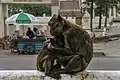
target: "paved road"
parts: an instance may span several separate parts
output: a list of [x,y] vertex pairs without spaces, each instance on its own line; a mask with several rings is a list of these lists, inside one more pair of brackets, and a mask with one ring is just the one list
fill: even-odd
[[[94,44],[94,51],[97,51],[97,52],[104,52],[107,56],[120,56],[120,39],[116,41],[111,41],[107,43],[98,43],[98,44]],[[120,34],[120,27],[116,27],[114,26],[114,27],[112,27],[111,32],[107,34]],[[96,34],[97,34],[97,36],[101,34],[101,32],[97,32]],[[98,34],[97,33],[98,33]],[[100,33],[100,34],[99,33]]]
[[[116,40],[118,41],[113,41],[106,43],[94,44],[94,51],[98,51],[102,52],[101,51],[106,53],[108,57],[97,57],[93,58],[92,62],[91,63],[88,68],[90,70],[120,70],[120,48],[119,50],[120,46],[120,40]],[[9,52],[0,51],[0,70],[35,70],[36,68],[36,55],[13,55],[9,54]]]
[[[21,55],[22,56],[7,56],[0,58],[0,70],[35,70],[36,68],[36,55],[32,55],[28,56],[30,55],[25,56]],[[100,58],[101,57],[97,57],[93,58],[93,59],[88,67],[88,70],[120,70],[120,57],[106,57],[108,58],[104,57]]]
[[99,58],[101,57],[95,57],[97,58],[93,58],[92,62],[90,64],[87,69],[90,70],[115,70],[120,71],[120,57],[105,57]]
[[104,52],[107,56],[120,56],[120,38],[119,40],[113,41],[111,41],[107,43],[102,43],[94,44],[94,51],[100,52]]
[[36,56],[31,55],[33,56],[31,56],[27,55],[29,56],[25,56],[21,55],[23,56],[8,56],[0,57],[0,69],[3,70],[13,70],[15,69],[18,70],[16,69],[20,70],[18,69],[23,70],[31,70],[35,69],[36,63]]

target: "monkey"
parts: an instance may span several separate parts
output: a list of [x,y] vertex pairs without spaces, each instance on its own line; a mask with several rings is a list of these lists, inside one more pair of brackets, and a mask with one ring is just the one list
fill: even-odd
[[62,74],[66,74],[78,72],[85,70],[88,65],[90,62],[93,56],[93,48],[92,39],[88,33],[82,28],[78,25],[72,23],[63,18],[62,16],[58,15],[53,15],[53,16],[48,23],[48,24],[50,27],[50,33],[53,37],[54,36],[57,34],[62,32],[63,36],[64,36],[64,40],[65,44],[63,48],[51,47],[51,51],[52,51],[57,54],[60,55],[61,55],[63,56],[58,58],[62,61],[60,62],[64,61],[68,61],[68,63],[64,65],[64,69],[59,68],[61,69],[56,70],[57,73]]
[[[92,40],[88,33],[82,28],[81,27],[70,22],[66,20],[59,15],[53,15],[53,16],[48,23],[48,24],[50,27],[50,33],[53,37],[53,39],[51,39],[47,45],[46,47],[45,45],[38,55],[37,60],[37,68],[40,72],[40,69],[43,69],[46,75],[47,75],[56,79],[57,79],[61,78],[60,74],[66,74],[79,72],[85,70],[88,65],[90,62],[93,56],[93,49]],[[56,69],[52,69],[54,61],[55,60],[57,60],[59,65]],[[65,67],[63,68],[59,67],[62,65]],[[61,36],[62,34],[62,37],[58,37]],[[49,47],[47,46],[50,45]]]
[[[51,38],[44,42],[44,46],[43,47],[38,54],[37,58],[37,62],[36,65],[37,63],[36,67],[37,65],[37,70],[40,71],[45,72],[46,75],[52,77],[56,79],[60,78],[61,76],[58,74],[50,73],[53,71],[51,70],[57,69],[61,67],[61,64],[59,63],[57,58],[59,57],[58,53],[57,55],[53,54],[55,52],[50,51],[48,48],[49,45],[51,45],[55,47],[63,47],[64,45],[64,39],[62,38],[64,38],[60,32],[59,35],[58,33],[55,37],[54,35],[54,38]],[[52,65],[54,64],[54,60],[57,60],[57,64],[56,65]]]
[[[64,42],[64,37],[62,33],[58,33],[53,37],[55,38],[50,38],[50,39],[44,42],[44,45],[42,49],[38,54],[37,59],[37,63],[36,67],[37,65],[37,70],[40,71],[45,72],[46,75],[51,77],[57,79],[61,78],[60,74],[54,73],[53,73],[55,70],[60,68],[61,66],[61,64],[65,66],[65,65],[67,61],[62,61],[62,63],[59,59],[60,56],[61,58],[61,54],[62,53],[58,52],[60,55],[56,54],[56,52],[53,52],[50,50],[48,48],[49,45],[54,47],[58,48],[62,47],[60,48],[64,47],[65,43]],[[58,61],[57,62],[57,64],[56,65],[52,65],[54,64],[54,60]],[[70,53],[71,52],[66,50],[66,53]],[[64,52],[63,50],[62,54]]]

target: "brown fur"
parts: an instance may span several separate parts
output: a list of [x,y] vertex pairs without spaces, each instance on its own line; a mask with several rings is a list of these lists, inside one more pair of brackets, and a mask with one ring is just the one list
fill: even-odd
[[[92,39],[89,35],[84,29],[79,26],[68,21],[59,15],[54,15],[51,20],[50,20],[48,24],[49,24],[51,33],[54,37],[57,33],[62,32],[64,36],[65,40],[65,47],[69,49],[75,53],[76,54],[82,54],[84,56],[85,62],[88,64],[83,68],[87,67],[87,66],[91,60],[93,56],[93,50]],[[83,64],[82,66],[84,66]]]
[[[55,47],[54,48],[50,48],[48,51],[47,47],[44,46],[44,47],[40,53],[37,58],[37,68],[38,70],[42,69],[44,70],[45,68],[49,70],[44,72],[47,73],[47,75],[52,77],[58,79],[61,77],[59,74],[66,73],[77,72],[82,71],[87,67],[91,60],[93,56],[93,50],[92,39],[89,35],[84,29],[79,26],[68,21],[59,15],[53,15],[53,16],[49,22],[48,24],[50,27],[50,32],[53,37],[54,43],[50,46],[54,46]],[[60,67],[59,65],[56,69],[57,70],[50,71],[53,66],[54,68],[52,61],[56,60],[55,59],[59,60],[59,62],[66,68],[62,69]],[[45,66],[43,66],[44,60],[46,60],[47,61]],[[55,44],[59,46],[57,47],[55,46],[54,45]],[[62,37],[57,37],[59,36],[64,36]],[[58,69],[59,67],[60,69]]]

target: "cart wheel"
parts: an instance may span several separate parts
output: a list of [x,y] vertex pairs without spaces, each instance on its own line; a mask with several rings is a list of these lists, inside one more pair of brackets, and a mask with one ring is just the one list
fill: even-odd
[[21,51],[18,50],[18,54],[21,54]]

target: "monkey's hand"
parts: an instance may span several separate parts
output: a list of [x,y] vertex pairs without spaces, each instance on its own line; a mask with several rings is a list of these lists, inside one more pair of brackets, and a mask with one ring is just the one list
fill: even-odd
[[46,43],[50,43],[50,38],[48,39],[43,43],[45,44]]
[[50,38],[44,42],[44,45],[48,45],[49,43],[53,43],[50,41],[54,41],[52,40],[54,39]]
[[51,45],[53,44],[49,43],[47,47],[49,50],[50,48],[50,50],[54,48],[55,47]]
[[50,42],[50,40],[46,40],[43,44],[44,45],[48,45]]

